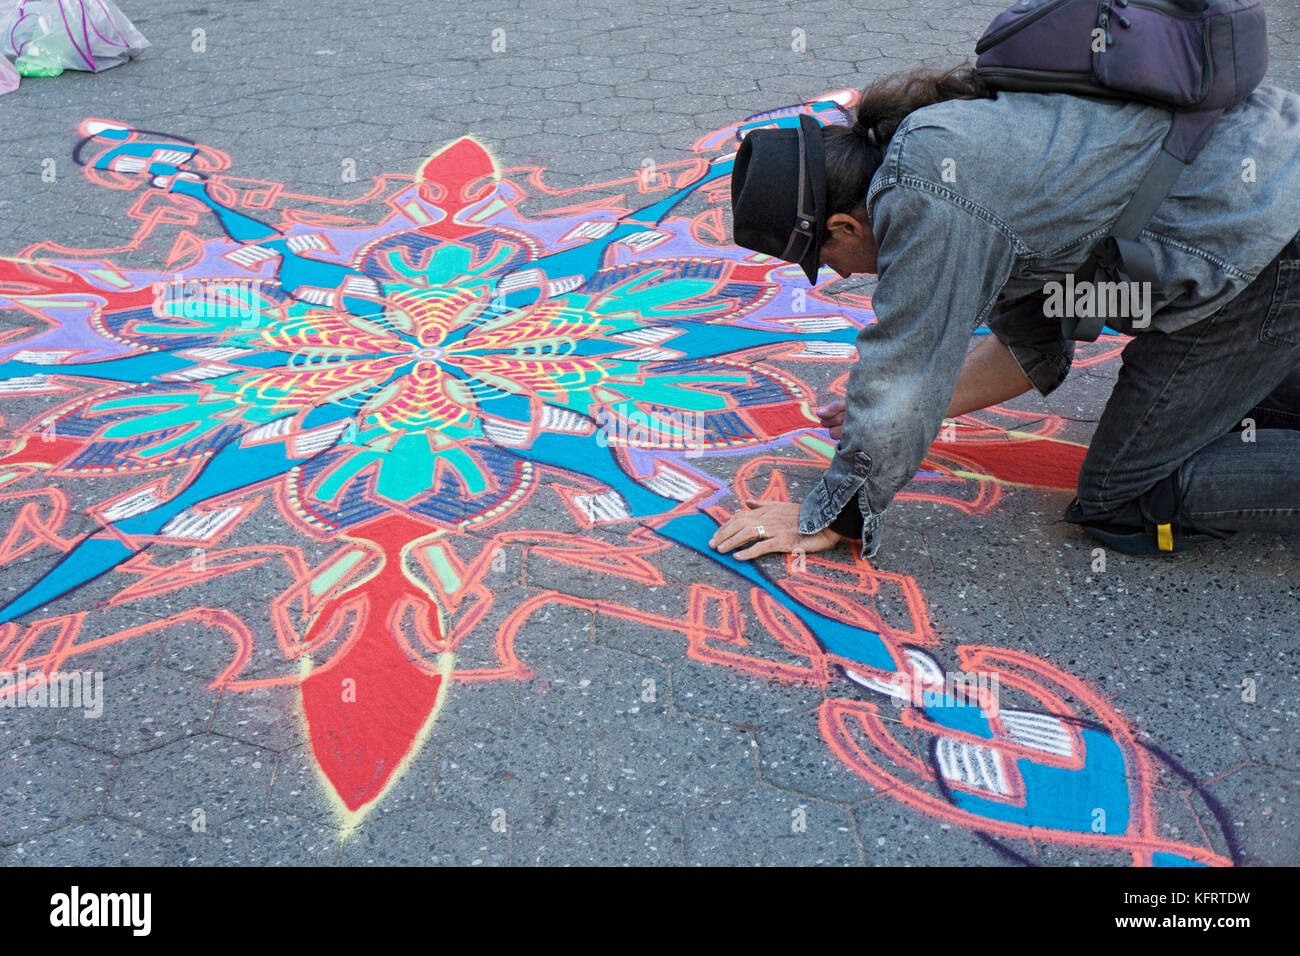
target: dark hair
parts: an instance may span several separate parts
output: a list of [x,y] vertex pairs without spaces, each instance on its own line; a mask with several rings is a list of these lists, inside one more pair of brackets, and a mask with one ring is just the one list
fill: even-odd
[[917,109],[952,99],[990,98],[996,94],[974,74],[973,67],[966,63],[946,70],[936,70],[924,67],[887,77],[866,87],[860,92],[856,107],[856,122],[853,126],[829,125],[822,128],[827,178],[828,216],[852,211],[863,205],[871,179],[882,161],[886,145],[906,116]]

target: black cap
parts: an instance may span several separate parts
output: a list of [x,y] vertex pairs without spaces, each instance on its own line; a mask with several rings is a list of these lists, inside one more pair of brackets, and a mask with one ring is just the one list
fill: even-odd
[[826,225],[826,172],[820,123],[810,116],[801,113],[798,128],[755,129],[746,135],[736,155],[732,176],[733,235],[737,245],[802,266],[811,284],[816,285]]

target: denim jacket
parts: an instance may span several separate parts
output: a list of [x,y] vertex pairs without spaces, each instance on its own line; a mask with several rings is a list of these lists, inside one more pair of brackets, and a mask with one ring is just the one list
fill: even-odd
[[[853,538],[860,526],[863,555],[872,558],[880,546],[882,516],[896,493],[911,480],[940,429],[974,331],[985,322],[1008,348],[1030,382],[1045,396],[1058,386],[1070,369],[1073,349],[1041,307],[1044,285],[1079,270],[1093,245],[1109,230],[1159,149],[1172,115],[1159,107],[1061,94],[1001,93],[992,99],[948,101],[914,111],[899,126],[869,187],[866,204],[878,250],[878,281],[872,301],[877,320],[861,331],[846,393],[846,416],[835,458],[800,508],[799,530],[808,535],[829,526]],[[1223,113],[1198,157],[1186,168],[1138,240],[1153,255],[1159,280],[1149,325],[1134,334],[1177,330],[1210,315],[1242,290],[1300,229],[1300,96],[1266,84]]]

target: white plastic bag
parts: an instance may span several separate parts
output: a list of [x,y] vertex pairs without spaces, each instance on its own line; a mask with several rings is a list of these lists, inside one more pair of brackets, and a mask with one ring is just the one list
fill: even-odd
[[16,6],[7,5],[0,13],[0,51],[15,58],[15,66],[22,75],[55,75],[65,69],[97,72],[121,64],[151,45],[111,0],[18,0]]

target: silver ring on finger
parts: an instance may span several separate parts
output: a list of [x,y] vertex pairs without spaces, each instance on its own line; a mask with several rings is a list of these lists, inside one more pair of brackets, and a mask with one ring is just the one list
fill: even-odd
[[762,539],[766,537],[765,529],[763,525],[759,524],[756,529],[759,538]]

